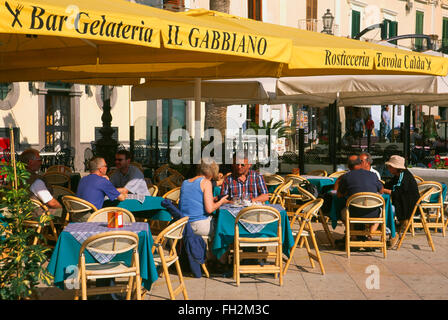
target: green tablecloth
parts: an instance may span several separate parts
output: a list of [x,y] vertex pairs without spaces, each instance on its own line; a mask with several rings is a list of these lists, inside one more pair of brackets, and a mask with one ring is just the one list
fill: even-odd
[[[62,231],[59,237],[47,268],[50,273],[54,276],[54,284],[59,288],[64,289],[64,280],[70,278],[74,278],[75,274],[73,273],[78,264],[79,252],[81,248],[81,245],[69,232]],[[138,249],[140,264],[140,273],[143,285],[148,290],[150,290],[152,284],[156,281],[158,277],[151,250],[153,244],[153,240],[150,232],[142,231],[138,233],[139,239],[139,245]],[[130,251],[115,256],[111,261],[125,261],[126,265],[130,265],[131,261],[132,252]],[[86,263],[92,263],[97,262],[89,252],[85,250]]]
[[[215,235],[213,240],[212,249],[213,254],[219,259],[229,248],[232,243],[233,245],[234,239],[235,217],[228,211],[220,208],[215,228]],[[294,243],[294,238],[291,231],[288,217],[285,210],[281,210],[282,235],[282,239],[283,253],[289,257],[290,249]],[[277,222],[267,225],[260,233],[249,233],[245,228],[240,225],[239,228],[241,237],[274,237],[277,232]]]
[[[332,196],[332,201],[330,214],[330,218],[332,221],[332,226],[334,230],[337,225],[337,221],[341,219],[340,212],[345,206],[346,202],[346,198],[338,198],[334,192]],[[390,195],[386,194],[382,194],[383,199],[385,200],[386,222],[386,227],[390,229],[392,238],[394,237],[396,232],[395,227],[394,216],[394,212],[392,208],[392,204],[390,199]]]
[[[442,188],[442,201],[445,201],[447,191],[447,187],[446,184],[442,183],[441,182]],[[439,193],[435,194],[433,194],[430,199],[430,202],[438,202]]]
[[171,214],[160,204],[165,198],[159,197],[146,196],[144,201],[142,204],[140,201],[133,199],[127,199],[121,202],[117,200],[112,201],[108,200],[105,201],[103,207],[108,207],[113,206],[117,207],[124,208],[132,212],[135,216],[149,219],[153,220],[166,221],[171,221],[172,217]]
[[[331,178],[323,177],[321,178],[311,178],[307,179],[309,182],[317,187],[319,193],[321,193],[329,186],[333,186],[335,182],[338,179],[334,178]],[[273,193],[275,190],[279,185],[269,185],[271,186],[267,186],[268,190],[269,193]],[[296,194],[298,193],[297,188],[293,188],[293,190],[291,190],[291,193]]]

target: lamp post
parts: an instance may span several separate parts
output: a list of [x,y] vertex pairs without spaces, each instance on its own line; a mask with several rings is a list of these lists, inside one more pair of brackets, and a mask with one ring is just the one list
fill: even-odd
[[116,140],[112,136],[114,132],[113,128],[111,126],[112,117],[111,112],[110,96],[111,98],[111,88],[108,86],[104,86],[103,107],[103,113],[101,118],[103,127],[99,130],[102,136],[96,143],[96,155],[104,158],[108,166],[110,167],[114,166],[114,157],[117,150],[118,144]]
[[323,31],[322,29],[321,33],[324,33],[332,35],[333,34],[332,29],[334,18],[335,17],[331,14],[330,9],[327,9],[327,12],[322,16],[323,26]]

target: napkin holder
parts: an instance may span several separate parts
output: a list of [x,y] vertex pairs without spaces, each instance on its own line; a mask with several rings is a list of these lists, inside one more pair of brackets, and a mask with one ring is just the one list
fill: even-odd
[[123,213],[118,211],[110,211],[112,212],[108,212],[108,228],[122,228],[123,226]]

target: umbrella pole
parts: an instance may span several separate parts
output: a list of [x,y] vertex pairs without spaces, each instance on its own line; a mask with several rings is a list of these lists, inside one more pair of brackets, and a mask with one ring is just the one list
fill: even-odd
[[13,129],[11,125],[9,126],[10,134],[10,151],[11,163],[13,167],[14,175],[13,188],[17,190],[18,185],[17,182],[17,172],[15,154],[15,146]]
[[129,136],[130,148],[129,150],[132,156],[134,162],[135,143],[134,145],[135,135],[135,131],[133,117],[133,105],[131,99],[131,86],[129,86],[129,132]]
[[403,107],[405,108],[404,127],[403,148],[405,161],[406,165],[409,164],[410,152],[410,131],[411,105],[410,105]]
[[195,130],[193,148],[193,164],[200,164],[201,154],[201,94],[202,96],[201,89],[201,78],[195,78],[195,88],[194,92],[195,106],[195,122],[194,126]]

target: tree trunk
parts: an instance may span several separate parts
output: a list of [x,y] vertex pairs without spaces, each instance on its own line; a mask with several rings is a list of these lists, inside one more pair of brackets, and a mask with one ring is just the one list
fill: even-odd
[[[226,120],[227,106],[216,106],[210,103],[206,103],[205,113],[205,129],[212,128],[218,129],[220,131],[223,138],[225,137],[226,125]],[[209,0],[209,4],[210,10],[226,13],[229,13],[230,0]]]
[[225,13],[229,13],[230,1],[231,0],[209,0],[209,4],[210,10],[217,11]]

